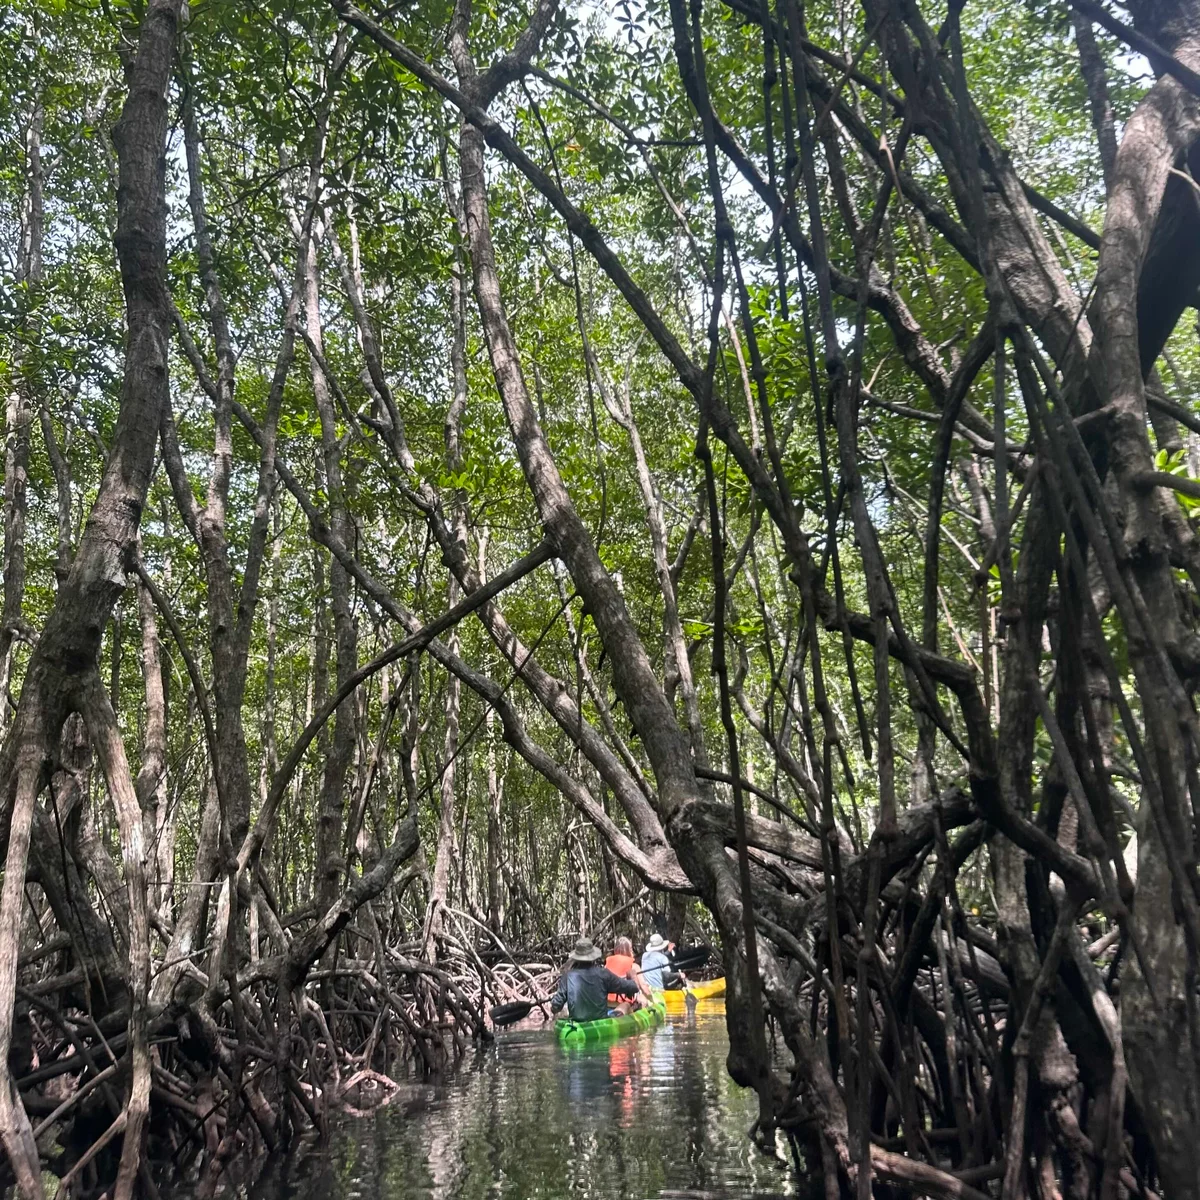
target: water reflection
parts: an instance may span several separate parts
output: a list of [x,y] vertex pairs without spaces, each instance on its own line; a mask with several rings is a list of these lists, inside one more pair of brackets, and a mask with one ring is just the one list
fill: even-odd
[[256,1194],[260,1200],[479,1200],[494,1198],[568,1197],[593,1200],[663,1197],[747,1200],[778,1196],[789,1190],[790,1172],[755,1151],[745,1134],[754,1116],[753,1097],[734,1086],[723,1067],[727,1048],[723,1003],[716,1000],[663,1027],[602,1046],[564,1048],[542,1028],[502,1033],[493,1047],[447,1082],[406,1084],[399,1099],[370,1118],[340,1122],[323,1154],[279,1174]]

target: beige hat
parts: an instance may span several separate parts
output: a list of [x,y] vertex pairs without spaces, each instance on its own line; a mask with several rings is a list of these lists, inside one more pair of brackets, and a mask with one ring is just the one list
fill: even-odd
[[646,945],[647,952],[662,951],[667,949],[668,945],[667,941],[660,935],[656,933],[649,940]]
[[591,939],[582,936],[575,944],[574,948],[569,957],[571,961],[580,963],[597,962],[602,956],[601,950],[595,946]]

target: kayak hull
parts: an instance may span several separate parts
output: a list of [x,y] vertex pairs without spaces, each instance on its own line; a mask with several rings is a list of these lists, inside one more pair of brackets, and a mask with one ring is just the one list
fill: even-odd
[[714,980],[694,983],[685,989],[663,991],[661,997],[669,1014],[682,1013],[686,1011],[688,994],[698,1001],[723,997],[726,990],[726,982],[724,976]]
[[577,1045],[611,1040],[657,1026],[665,1021],[667,1007],[659,1000],[650,1005],[623,1016],[602,1018],[597,1020],[579,1023],[566,1019],[556,1020],[556,1032],[559,1042],[569,1045]]

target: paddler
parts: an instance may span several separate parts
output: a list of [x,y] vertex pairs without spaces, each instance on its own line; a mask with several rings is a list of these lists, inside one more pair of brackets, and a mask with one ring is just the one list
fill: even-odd
[[641,961],[641,977],[647,987],[656,992],[685,981],[683,975],[676,971],[670,959],[670,953],[673,948],[662,936],[656,933],[647,942]]
[[[650,989],[641,979],[641,971],[634,958],[632,942],[628,937],[622,936],[615,939],[613,953],[608,956],[604,964],[607,969],[620,978],[631,980],[637,985],[647,1001],[650,999]],[[621,997],[614,992],[607,995],[610,1008],[622,1013],[630,1011],[633,1005],[629,1002],[621,1003]]]
[[556,992],[550,1002],[551,1013],[556,1014],[566,1005],[571,1020],[580,1023],[604,1018],[610,1015],[609,993],[631,998],[638,994],[638,985],[628,978],[619,977],[601,963],[602,953],[589,938],[580,937],[570,955],[567,970],[562,974]]

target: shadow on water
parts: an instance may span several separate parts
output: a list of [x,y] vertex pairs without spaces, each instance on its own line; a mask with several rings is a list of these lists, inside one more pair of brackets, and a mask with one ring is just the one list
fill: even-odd
[[486,1198],[573,1197],[582,1200],[772,1200],[791,1191],[792,1172],[755,1150],[746,1135],[755,1115],[754,1097],[733,1084],[724,1068],[727,1048],[723,1003],[715,1001],[660,1028],[603,1045],[576,1049],[560,1047],[550,1031],[541,1026],[504,1032],[478,1059],[445,1081],[404,1083],[395,1101],[366,1118],[339,1121],[323,1150],[292,1163],[281,1163],[254,1191],[255,1200],[479,1200]]

